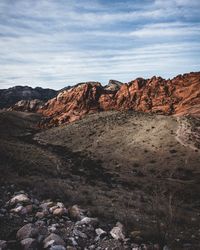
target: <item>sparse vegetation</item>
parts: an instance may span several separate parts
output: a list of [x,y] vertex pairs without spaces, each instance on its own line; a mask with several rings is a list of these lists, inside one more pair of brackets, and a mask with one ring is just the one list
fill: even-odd
[[[11,113],[0,124],[1,130],[0,149],[0,169],[4,174],[1,178],[1,184],[14,183],[20,188],[28,188],[42,198],[50,197],[54,199],[61,199],[69,205],[77,203],[87,208],[95,215],[107,221],[114,221],[119,220],[126,225],[127,230],[140,230],[144,239],[155,238],[155,242],[166,242],[178,248],[181,241],[186,240],[196,242],[196,239],[190,239],[191,235],[198,237],[196,230],[199,219],[196,207],[200,199],[198,192],[198,181],[199,153],[176,142],[175,134],[178,124],[175,118],[137,113],[129,112],[106,112],[99,114],[91,115],[80,121],[64,126],[44,131],[39,133],[34,127],[39,118],[33,116]],[[10,127],[6,126],[6,119],[9,119],[8,124],[12,124]],[[190,220],[191,216],[195,221],[195,225]],[[16,120],[18,129],[14,130]],[[176,150],[174,154],[168,150]],[[187,227],[187,232],[181,233]],[[181,239],[177,244],[176,239]],[[33,141],[33,134],[36,135]]]

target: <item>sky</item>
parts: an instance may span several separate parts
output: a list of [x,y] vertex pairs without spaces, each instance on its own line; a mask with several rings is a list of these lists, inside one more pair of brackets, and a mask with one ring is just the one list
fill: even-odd
[[18,85],[28,85],[34,87],[38,86],[58,89],[81,82],[90,81],[98,81],[105,84],[112,78],[123,82],[128,82],[138,77],[150,78],[154,75],[170,78],[183,73],[194,71],[200,71],[200,0],[194,0],[0,0],[0,89]]

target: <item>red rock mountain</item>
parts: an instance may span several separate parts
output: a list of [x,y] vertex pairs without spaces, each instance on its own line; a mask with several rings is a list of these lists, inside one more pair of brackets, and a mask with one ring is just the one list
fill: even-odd
[[153,112],[170,115],[173,114],[181,115],[186,114],[200,115],[200,72],[185,74],[176,76],[175,78],[166,80],[160,77],[153,77],[149,79],[138,78],[128,83],[123,84],[117,81],[111,80],[108,85],[104,87],[99,82],[93,82],[81,83],[70,89],[62,91],[54,98],[46,102],[44,106],[37,111],[41,113],[48,118],[44,122],[43,126],[55,126],[77,120],[89,113],[110,110],[133,110],[147,112]]

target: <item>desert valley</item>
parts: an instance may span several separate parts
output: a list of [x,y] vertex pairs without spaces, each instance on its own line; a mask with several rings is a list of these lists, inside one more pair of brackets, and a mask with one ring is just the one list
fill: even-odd
[[85,82],[59,90],[25,87],[18,86],[0,90],[0,190],[0,249],[7,249],[112,249],[183,249],[187,250],[200,249],[200,197],[199,192],[200,168],[200,72],[191,72],[167,80],[155,76],[149,79],[138,78],[127,83],[111,80],[104,86],[98,82]]

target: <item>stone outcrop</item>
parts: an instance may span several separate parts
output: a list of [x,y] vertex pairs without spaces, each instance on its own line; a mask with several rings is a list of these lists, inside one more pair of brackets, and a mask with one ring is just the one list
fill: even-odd
[[8,109],[10,111],[14,111],[31,112],[36,112],[40,109],[42,108],[45,103],[44,101],[36,99],[32,100],[23,100],[19,101]]
[[108,85],[104,87],[100,83],[96,82],[81,83],[70,89],[62,91],[54,98],[46,102],[45,105],[37,111],[46,117],[40,125],[50,127],[68,123],[80,119],[87,114],[96,112],[112,110],[119,110],[123,111],[128,110],[132,110],[144,112],[150,112],[169,115],[175,114],[180,115],[187,114],[200,115],[200,72],[186,74],[176,76],[175,78],[166,80],[160,77],[155,76],[149,79],[138,78],[128,83],[123,84],[117,81],[111,80]]

